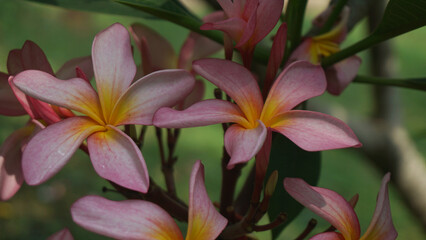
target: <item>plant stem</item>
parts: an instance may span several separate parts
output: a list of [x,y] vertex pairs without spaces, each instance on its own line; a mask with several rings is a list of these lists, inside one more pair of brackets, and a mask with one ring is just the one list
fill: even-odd
[[358,75],[354,80],[354,82],[360,83],[364,83],[377,85],[388,86],[392,86],[408,88],[426,91],[426,78],[406,79],[396,79],[380,77],[375,77]]
[[301,35],[303,22],[307,0],[289,0],[286,10],[285,19],[288,27],[287,32],[287,39],[289,43],[286,48],[285,53],[284,62],[286,62],[291,53],[299,44],[301,39]]
[[329,16],[327,20],[324,24],[322,28],[319,30],[318,35],[324,34],[325,33],[331,30],[334,24],[337,20],[338,19],[343,8],[346,4],[347,4],[348,0],[338,0],[336,4],[335,4],[332,12]]

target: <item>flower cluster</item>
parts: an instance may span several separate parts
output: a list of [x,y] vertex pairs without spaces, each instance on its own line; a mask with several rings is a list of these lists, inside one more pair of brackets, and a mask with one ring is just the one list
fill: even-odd
[[[93,43],[91,56],[70,60],[55,74],[41,49],[35,43],[27,41],[21,49],[11,51],[8,60],[8,74],[0,72],[0,114],[10,116],[29,114],[30,118],[26,126],[13,133],[0,147],[0,200],[7,200],[15,194],[24,181],[30,185],[38,185],[48,180],[61,170],[78,148],[88,153],[96,173],[117,188],[141,195],[150,193],[152,183],[139,145],[125,127],[139,125],[174,129],[224,124],[224,147],[230,158],[226,163],[228,171],[242,165],[256,157],[256,179],[254,192],[261,192],[271,149],[272,131],[285,136],[302,149],[308,151],[319,151],[362,146],[355,134],[343,121],[325,114],[306,110],[300,107],[307,100],[321,95],[327,90],[333,94],[339,94],[354,77],[360,64],[359,57],[350,58],[324,71],[320,64],[321,58],[336,52],[346,33],[348,9],[344,9],[338,23],[327,33],[305,39],[292,54],[276,78],[283,58],[286,42],[286,23],[282,24],[275,36],[262,92],[257,76],[251,70],[253,52],[257,44],[269,34],[278,22],[283,6],[283,0],[217,0],[224,11],[207,16],[201,30],[220,30],[226,33],[225,44],[227,60],[206,58],[223,47],[195,33],[190,33],[177,56],[167,40],[150,28],[141,24],[133,24],[128,31],[123,25],[116,23],[96,35]],[[137,239],[183,239],[183,235],[171,216],[156,202],[149,199],[139,200],[112,201],[99,196],[85,196],[73,204],[71,212],[74,221],[86,229],[112,238]],[[332,231],[316,235],[311,239],[395,239],[397,235],[392,223],[387,190],[390,175],[386,174],[383,180],[372,222],[364,236],[360,238],[359,224],[353,208],[344,198],[331,190],[310,186],[301,179],[285,178],[284,187],[292,197],[331,223],[339,232]],[[243,217],[223,211],[219,213],[208,196],[204,181],[204,168],[200,160],[193,165],[190,181],[188,207],[173,195],[167,196],[188,210],[188,228],[186,239],[216,239],[231,221],[240,218],[242,223],[256,223],[264,214],[268,199],[275,188],[276,178],[266,185],[264,201],[258,207],[259,196],[252,197],[253,214]],[[204,82],[196,79],[199,75],[227,94],[226,100],[220,98],[203,100]],[[135,65],[131,44],[132,35],[142,56],[142,66]],[[53,234],[50,239],[73,239],[68,229]],[[242,56],[243,66],[228,57],[235,46]],[[245,233],[237,232],[234,239],[243,239]],[[326,18],[328,11],[321,18]]]

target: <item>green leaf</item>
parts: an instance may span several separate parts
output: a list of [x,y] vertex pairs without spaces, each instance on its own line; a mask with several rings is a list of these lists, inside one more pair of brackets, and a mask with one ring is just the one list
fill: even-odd
[[321,64],[325,67],[331,66],[331,65],[370,47],[384,41],[426,25],[426,0],[390,0],[385,10],[382,20],[374,32],[370,36],[351,46],[324,59]]
[[273,240],[277,238],[285,227],[303,210],[303,206],[293,199],[285,190],[283,186],[283,179],[286,177],[296,177],[304,179],[307,182],[312,185],[316,185],[319,179],[321,160],[321,152],[308,152],[303,150],[281,134],[276,134],[273,139],[270,160],[268,168],[267,177],[276,169],[278,172],[278,183],[274,193],[271,199],[268,214],[270,221],[273,221],[279,214],[281,211],[287,213],[287,221],[278,227],[272,229]]
[[97,12],[101,13],[114,14],[128,16],[148,18],[153,18],[153,16],[139,11],[131,7],[120,4],[115,2],[111,0],[26,0],[29,1],[43,3],[61,7],[69,9],[85,11]]

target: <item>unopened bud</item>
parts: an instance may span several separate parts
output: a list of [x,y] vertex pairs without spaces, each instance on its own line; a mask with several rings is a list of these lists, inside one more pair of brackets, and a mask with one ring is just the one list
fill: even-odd
[[278,173],[276,169],[275,171],[273,171],[269,178],[265,187],[265,193],[264,191],[265,197],[271,197],[273,193],[274,193],[278,178]]

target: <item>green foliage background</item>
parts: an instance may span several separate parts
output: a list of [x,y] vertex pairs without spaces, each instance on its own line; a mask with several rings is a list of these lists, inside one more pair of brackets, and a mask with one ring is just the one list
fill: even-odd
[[[84,195],[93,194],[102,195],[112,199],[123,199],[114,192],[102,193],[102,186],[110,187],[107,182],[97,177],[88,157],[82,152],[78,152],[58,175],[40,186],[32,187],[24,185],[17,195],[7,202],[0,202],[0,239],[44,239],[51,234],[65,227],[69,228],[76,239],[104,239],[79,227],[72,222],[69,209],[73,202]],[[40,4],[17,1],[0,1],[0,71],[5,72],[7,55],[11,49],[20,48],[27,39],[34,41],[44,50],[55,71],[68,59],[90,54],[93,36],[116,21],[126,26],[134,22],[141,22],[140,18],[125,17],[102,14],[77,12]],[[363,231],[367,228],[374,210],[376,197],[382,177],[358,151],[351,149],[324,152],[319,186],[330,188],[349,198],[356,192],[361,196],[356,209]],[[206,182],[208,191],[213,201],[218,201],[220,183],[219,179],[220,165],[219,160],[222,153],[222,137],[221,127],[217,125],[183,130],[177,149],[179,160],[176,166],[176,177],[178,184],[178,195],[187,200],[189,174],[195,159],[201,159],[206,168]],[[426,77],[426,47],[423,42],[426,37],[426,29],[420,29],[392,40],[401,75],[396,77]],[[404,123],[419,148],[426,157],[426,127],[424,123],[426,113],[424,92],[400,89]],[[371,90],[368,85],[353,84],[338,98],[326,94],[316,99],[317,101],[343,105],[360,114],[371,114]],[[390,191],[393,219],[400,239],[424,239],[424,232],[403,204],[401,198],[391,185]],[[158,156],[158,150],[153,129],[149,129],[143,151],[150,173],[158,183],[163,184]],[[172,24],[160,21],[142,20],[168,38],[174,46],[177,52],[189,31]],[[300,216],[285,230],[279,239],[292,239],[301,232],[311,217],[317,218],[311,212],[304,210]],[[0,144],[12,132],[22,126],[27,121],[25,117],[12,118],[0,116]],[[349,45],[365,35],[365,23],[358,25],[344,45]],[[327,228],[328,224],[320,220],[317,231]],[[212,98],[212,86],[208,85],[208,92],[206,98]],[[368,62],[365,56],[361,71],[365,71]],[[269,239],[269,233],[259,235],[260,239]],[[315,15],[308,12],[308,19]],[[139,54],[134,54],[139,63]],[[311,24],[305,22],[306,28]]]

